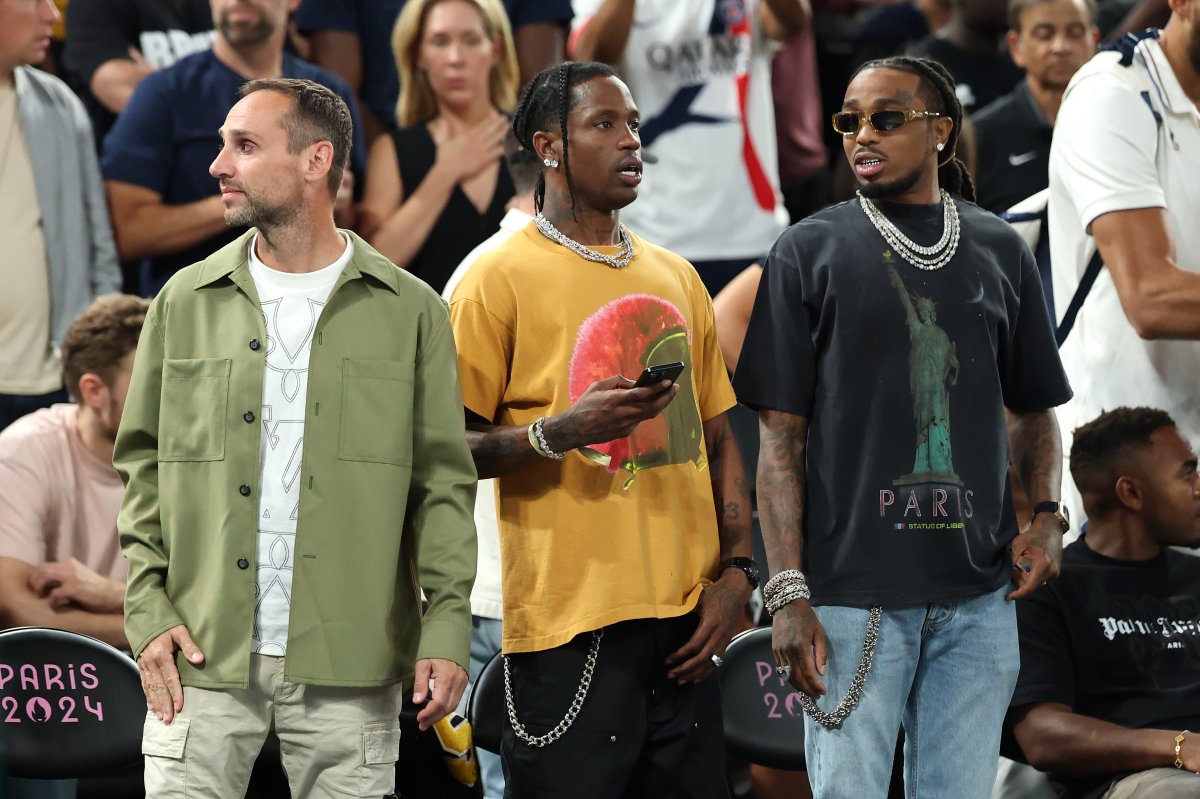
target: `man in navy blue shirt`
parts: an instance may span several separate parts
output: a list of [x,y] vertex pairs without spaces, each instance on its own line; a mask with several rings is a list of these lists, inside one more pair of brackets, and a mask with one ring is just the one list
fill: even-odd
[[[341,78],[283,52],[288,17],[300,0],[211,0],[216,33],[211,50],[191,55],[143,80],[105,140],[101,162],[119,253],[124,260],[143,259],[139,283],[141,294],[152,297],[178,269],[204,258],[242,233],[243,229],[226,227],[218,185],[207,171],[220,141],[217,133],[245,81],[265,77],[304,78],[325,84],[349,104],[356,125],[349,174],[362,175],[365,171],[365,149],[351,89]],[[339,224],[348,224],[348,218],[339,217]]]

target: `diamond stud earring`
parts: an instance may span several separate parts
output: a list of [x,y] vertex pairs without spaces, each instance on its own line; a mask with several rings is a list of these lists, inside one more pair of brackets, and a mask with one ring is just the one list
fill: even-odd
[[543,163],[546,167],[557,168],[559,164],[558,160],[548,158],[544,158]]

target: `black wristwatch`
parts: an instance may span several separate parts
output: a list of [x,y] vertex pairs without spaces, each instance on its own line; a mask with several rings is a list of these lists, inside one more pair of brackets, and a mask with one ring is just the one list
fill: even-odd
[[1052,513],[1055,517],[1063,533],[1067,533],[1070,529],[1069,513],[1067,507],[1062,503],[1058,501],[1043,501],[1033,505],[1033,517],[1043,513]]
[[752,589],[757,589],[760,581],[758,564],[751,558],[739,557],[732,557],[723,561],[719,564],[718,575],[729,568],[735,568],[741,570],[745,575],[750,584]]

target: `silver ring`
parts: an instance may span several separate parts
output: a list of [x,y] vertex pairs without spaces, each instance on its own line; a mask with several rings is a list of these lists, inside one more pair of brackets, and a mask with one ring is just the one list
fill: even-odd
[[724,662],[723,658],[716,654],[711,654],[711,660],[716,668],[720,668]]
[[792,668],[790,664],[785,664],[787,665],[777,666],[775,670],[778,676],[782,678],[786,678],[790,676]]

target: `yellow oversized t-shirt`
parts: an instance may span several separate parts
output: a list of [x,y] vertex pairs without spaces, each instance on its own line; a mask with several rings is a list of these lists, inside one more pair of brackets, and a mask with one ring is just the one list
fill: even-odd
[[711,302],[695,270],[686,260],[631,234],[635,257],[624,270],[588,261],[544,237],[532,223],[474,264],[453,295],[450,313],[459,356],[464,403],[468,410],[499,425],[524,425],[565,411],[591,383],[618,373],[635,380],[645,366],[684,361],[679,393],[660,417],[644,422],[627,438],[569,453],[564,461],[546,460],[497,481],[503,574],[504,652],[538,651],[559,646],[580,633],[625,620],[679,616],[695,608],[701,589],[714,578],[719,556],[717,525],[702,424],[736,404],[717,344]]

